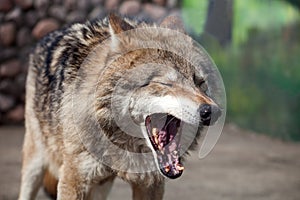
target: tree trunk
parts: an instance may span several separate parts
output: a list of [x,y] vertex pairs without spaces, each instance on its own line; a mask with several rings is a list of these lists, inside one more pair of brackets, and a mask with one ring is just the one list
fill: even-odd
[[284,0],[286,1],[293,5],[295,7],[299,10],[300,10],[300,0]]
[[230,44],[232,38],[232,34],[233,12],[233,0],[209,0],[209,4],[208,9],[206,22],[204,32],[212,36],[223,46]]

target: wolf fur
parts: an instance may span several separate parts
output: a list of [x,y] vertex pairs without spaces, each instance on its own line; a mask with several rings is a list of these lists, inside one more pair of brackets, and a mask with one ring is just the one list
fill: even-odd
[[[169,52],[153,49],[143,49],[130,52],[118,58],[118,53],[130,40],[124,41],[117,37],[119,33],[139,27],[158,27],[156,26],[123,19],[113,14],[107,18],[83,24],[75,24],[62,30],[52,32],[37,45],[31,55],[26,87],[26,131],[23,149],[23,156],[22,179],[19,200],[27,200],[34,199],[45,175],[44,185],[58,185],[51,189],[53,194],[57,192],[57,199],[61,200],[98,199],[106,199],[113,181],[117,177],[123,179],[131,185],[134,199],[156,200],[163,199],[165,177],[157,170],[140,173],[130,171],[131,166],[153,165],[155,158],[136,160],[125,152],[144,153],[149,153],[153,151],[145,138],[126,134],[116,124],[112,111],[111,102],[115,87],[119,84],[131,84],[125,91],[131,89],[136,91],[130,99],[132,105],[131,109],[133,121],[139,121],[143,117],[142,113],[147,106],[146,102],[150,102],[156,99],[163,105],[167,105],[173,101],[172,94],[177,94],[182,98],[186,109],[191,111],[188,120],[193,121],[198,112],[197,107],[203,104],[216,105],[200,88],[199,75],[193,66],[179,57]],[[173,71],[179,73],[188,80],[183,83],[167,69],[153,68],[157,75],[150,77],[138,70],[135,81],[128,77],[121,77],[129,70],[134,69],[137,65],[151,62],[169,66]],[[166,18],[160,26],[179,30],[174,18]],[[102,51],[96,51],[97,56],[88,56],[99,44],[110,38],[111,43],[101,47]],[[162,74],[169,75],[170,84],[162,82]],[[197,122],[197,136],[200,132],[202,124]],[[120,102],[119,107],[122,107],[122,97],[120,96],[115,100]],[[112,166],[102,164],[103,160],[108,161]],[[99,69],[103,70],[99,81]],[[177,116],[176,109],[172,115]]]

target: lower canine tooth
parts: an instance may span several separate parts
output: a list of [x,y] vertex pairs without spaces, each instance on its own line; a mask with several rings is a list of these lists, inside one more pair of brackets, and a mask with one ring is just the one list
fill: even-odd
[[170,171],[170,167],[168,166],[166,166],[165,169],[166,172],[169,172]]
[[[161,145],[158,144],[159,151],[160,150],[162,150],[163,149]],[[164,152],[162,151],[163,156],[164,154]]]
[[160,143],[159,142],[157,137],[154,138],[156,144]]
[[176,169],[182,171],[180,170],[184,170],[184,167],[178,164],[177,166],[176,164]]

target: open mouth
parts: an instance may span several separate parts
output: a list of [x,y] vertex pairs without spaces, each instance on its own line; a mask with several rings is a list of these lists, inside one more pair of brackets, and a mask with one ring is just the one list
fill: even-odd
[[152,114],[146,117],[145,123],[148,135],[151,142],[153,148],[156,152],[156,158],[161,172],[167,177],[173,179],[180,177],[183,172],[184,168],[181,163],[180,154],[180,138],[181,120],[169,114],[165,113],[155,113],[157,114]]

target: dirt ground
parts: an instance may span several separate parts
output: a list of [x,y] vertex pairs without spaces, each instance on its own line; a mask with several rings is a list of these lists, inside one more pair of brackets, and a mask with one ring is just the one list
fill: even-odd
[[[249,132],[241,130],[232,125],[227,125],[224,130],[219,141],[215,147],[212,153],[202,160],[198,159],[197,152],[193,153],[186,164],[184,173],[180,179],[167,181],[165,199],[170,200],[182,199],[187,200],[295,200],[300,200],[300,144],[289,143],[283,142]],[[0,127],[0,200],[13,200],[17,199],[20,181],[21,155],[21,150],[24,128],[18,127]],[[109,199],[113,200],[124,199],[130,199],[131,193],[129,186],[120,180],[116,180]],[[48,199],[41,189],[37,199],[44,200]]]

